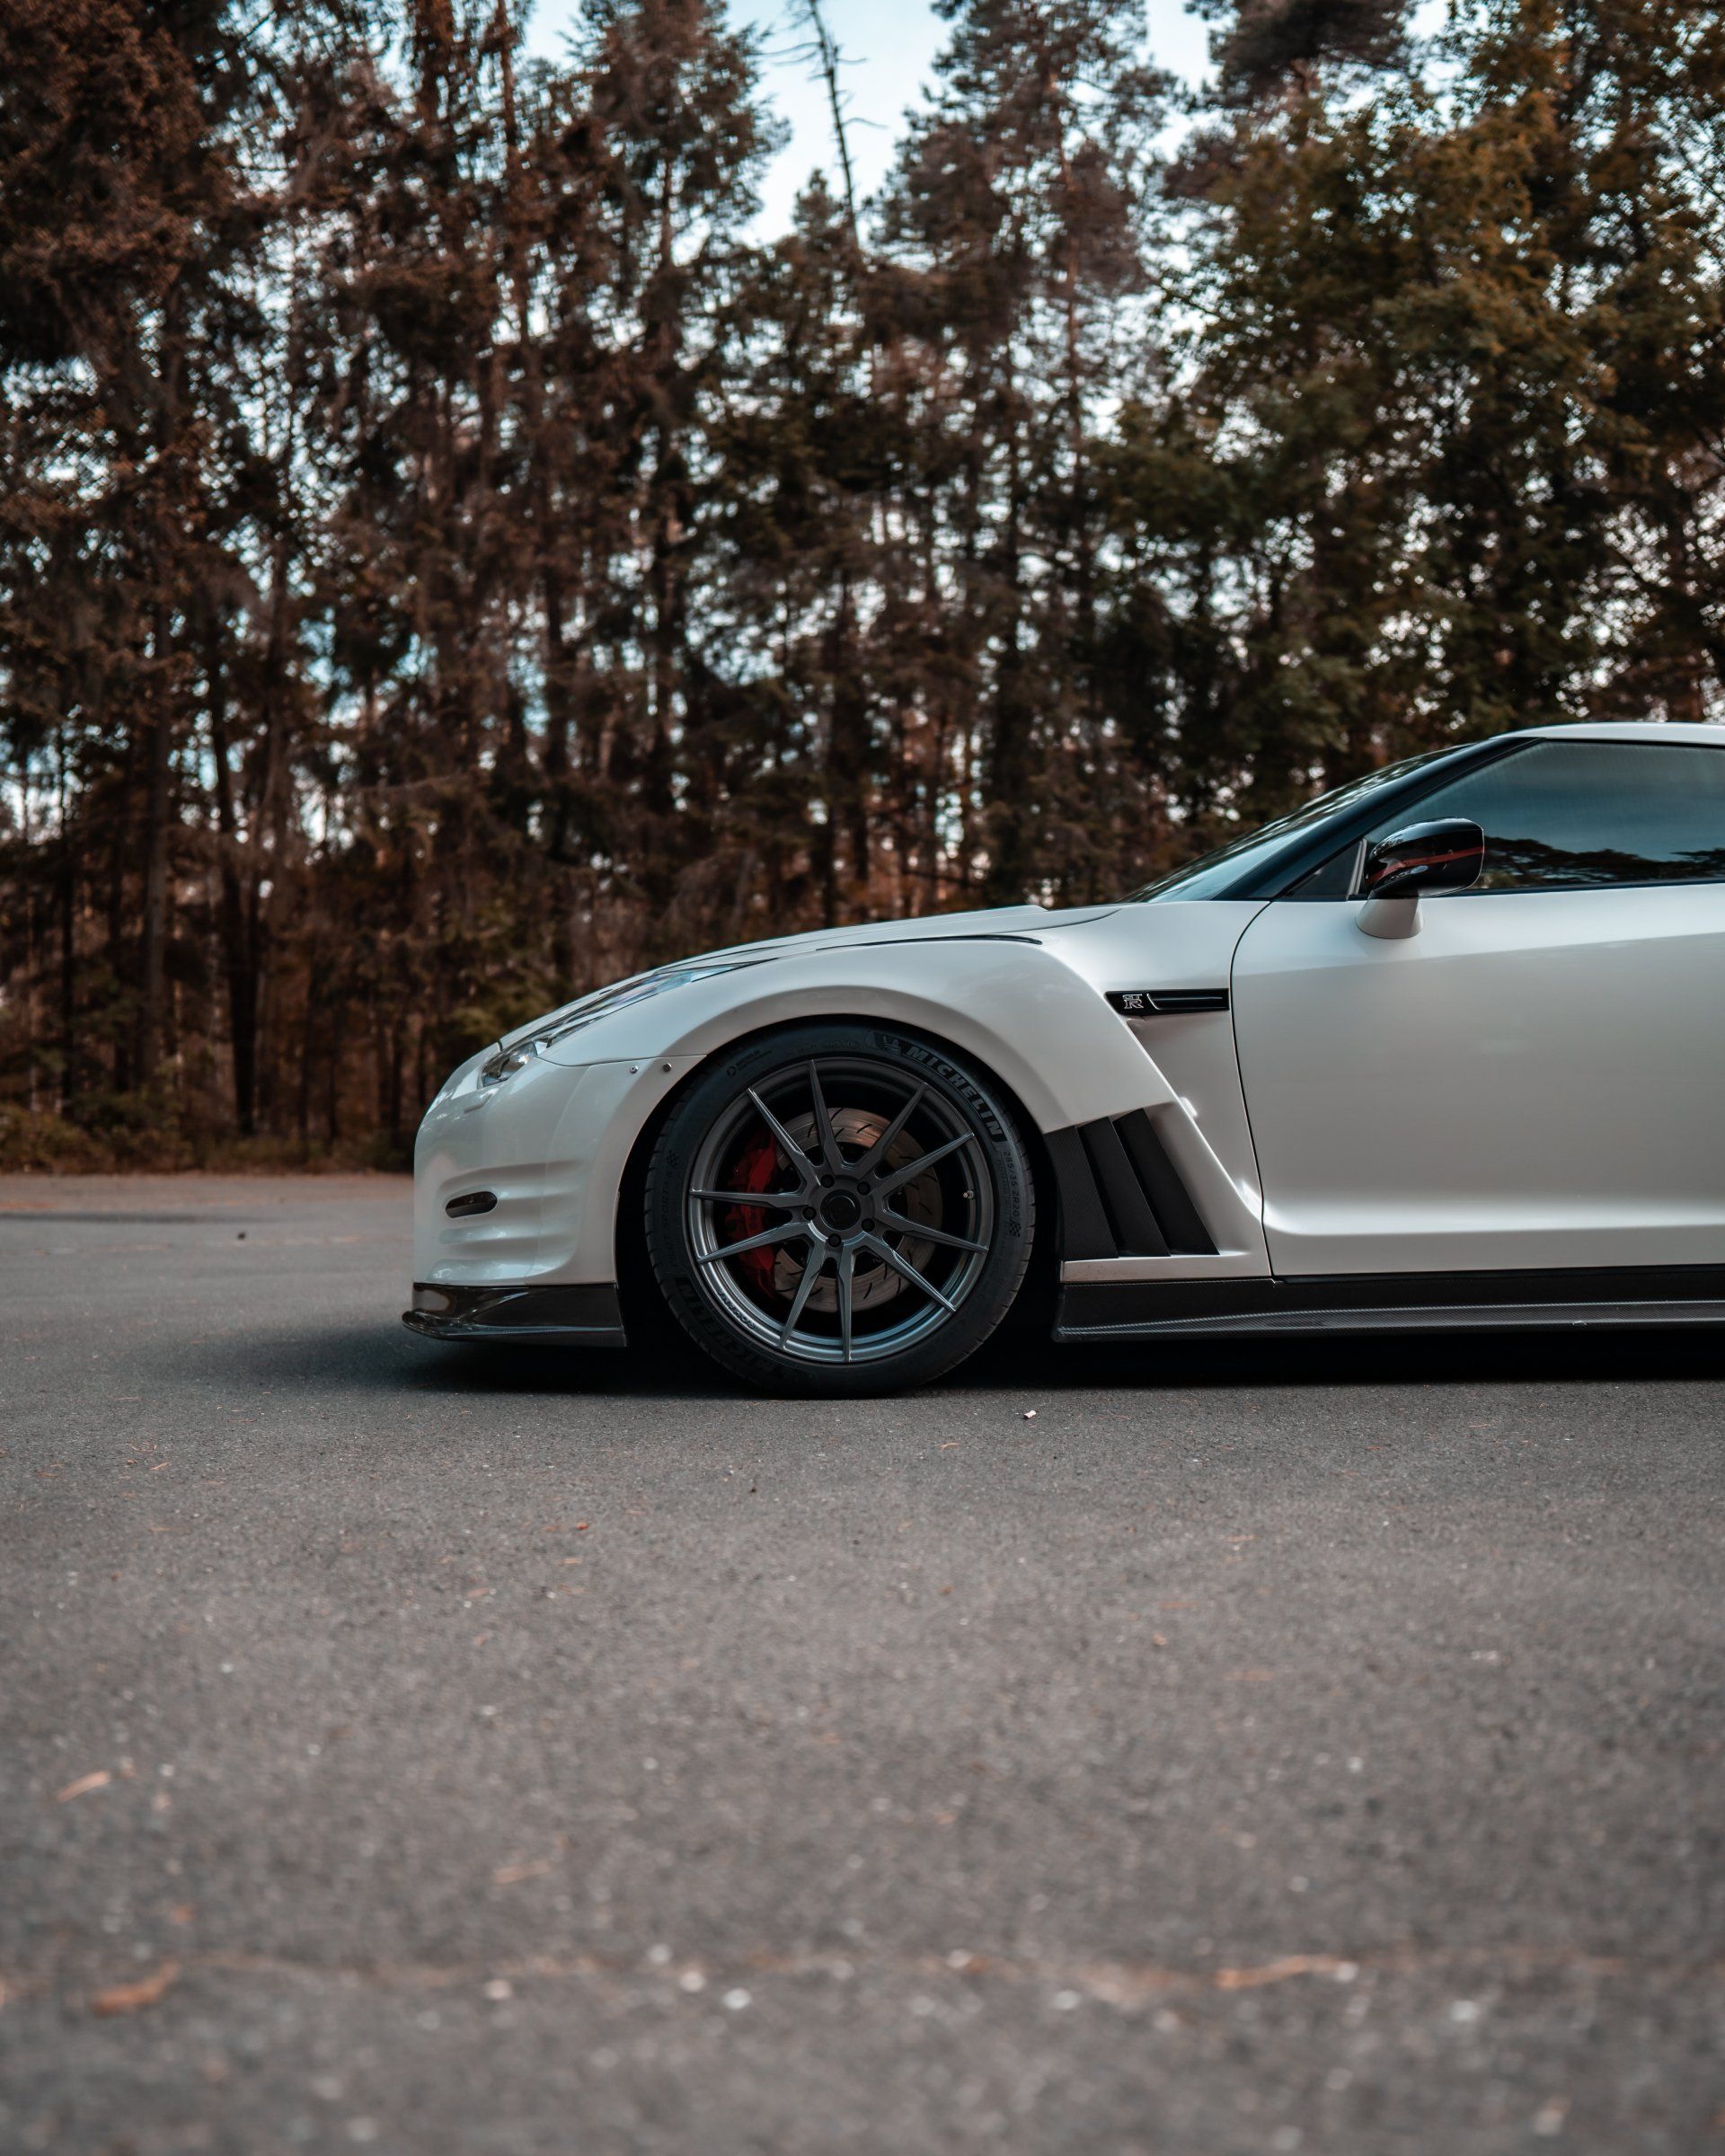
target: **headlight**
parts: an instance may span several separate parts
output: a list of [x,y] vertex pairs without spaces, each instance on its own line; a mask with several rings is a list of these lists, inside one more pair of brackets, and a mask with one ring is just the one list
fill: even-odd
[[482,1066],[478,1075],[481,1086],[493,1086],[510,1077],[543,1053],[546,1042],[539,1037],[532,1037],[506,1050],[499,1050]]
[[481,1086],[499,1085],[545,1053],[552,1045],[572,1033],[625,1007],[673,988],[766,961],[758,958],[712,962],[691,962],[634,976],[595,994],[562,1013],[554,1022],[493,1054],[481,1067],[478,1076]]

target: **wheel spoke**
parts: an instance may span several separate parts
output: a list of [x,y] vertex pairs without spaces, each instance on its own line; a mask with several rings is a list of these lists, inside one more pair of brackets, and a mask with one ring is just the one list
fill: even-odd
[[955,1312],[957,1305],[880,1237],[871,1233],[861,1238],[862,1246],[872,1250],[903,1277],[949,1312]]
[[748,1088],[748,1098],[761,1116],[786,1156],[788,1163],[804,1187],[809,1187],[814,1181],[814,1168],[809,1155],[792,1135],[755,1089]]
[[809,1253],[780,1335],[780,1346],[782,1349],[789,1347],[791,1339],[818,1278],[825,1267],[827,1253],[826,1247],[811,1240]]
[[819,1077],[818,1065],[812,1059],[806,1067],[811,1094],[816,1135],[823,1162],[830,1173],[841,1172],[845,1164],[837,1143]]
[[697,1262],[706,1265],[732,1258],[755,1249],[779,1242],[801,1231],[801,1224],[794,1222],[783,1222],[759,1233],[712,1250],[698,1254]]
[[854,1244],[845,1243],[837,1250],[836,1262],[838,1313],[844,1361],[848,1365],[853,1358]]
[[975,1144],[973,1134],[966,1132],[933,1149],[911,1162],[896,1170],[874,1185],[876,1195],[883,1197],[898,1188],[959,1149]]
[[691,1198],[733,1206],[787,1210],[798,1207],[805,1202],[804,1195],[801,1190],[785,1192],[744,1191],[696,1188],[690,1192]]
[[889,1208],[882,1208],[880,1217],[883,1230],[897,1232],[946,1247],[974,1253],[986,1250],[988,1246],[985,1243],[959,1236],[944,1230],[917,1223]]
[[863,1157],[854,1164],[854,1172],[862,1177],[873,1174],[927,1092],[926,1085],[919,1083],[883,1133]]

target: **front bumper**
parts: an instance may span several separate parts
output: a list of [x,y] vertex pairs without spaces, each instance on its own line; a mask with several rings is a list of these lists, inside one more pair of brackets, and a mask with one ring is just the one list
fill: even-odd
[[660,1056],[647,1066],[616,1062],[571,1067],[540,1058],[502,1085],[482,1090],[473,1077],[479,1059],[459,1072],[427,1112],[416,1143],[413,1280],[442,1288],[509,1290],[616,1282],[615,1232],[618,1195],[631,1151],[643,1126],[694,1059]]
[[622,1347],[627,1344],[615,1284],[459,1286],[449,1284],[415,1283],[411,1308],[402,1313],[402,1323],[420,1336],[444,1340],[510,1339],[574,1346]]

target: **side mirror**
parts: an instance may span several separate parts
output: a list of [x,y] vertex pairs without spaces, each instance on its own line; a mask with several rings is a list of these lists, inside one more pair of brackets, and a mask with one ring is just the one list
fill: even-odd
[[1478,881],[1484,867],[1485,834],[1478,824],[1464,819],[1442,819],[1406,826],[1368,847],[1361,870],[1358,896],[1368,898],[1416,896],[1420,892],[1467,888]]
[[1404,938],[1418,932],[1418,899],[1421,893],[1463,889],[1475,885],[1483,871],[1485,842],[1482,826],[1467,819],[1440,819],[1403,827],[1366,849],[1356,895],[1366,899],[1357,923],[1367,934],[1387,938]]

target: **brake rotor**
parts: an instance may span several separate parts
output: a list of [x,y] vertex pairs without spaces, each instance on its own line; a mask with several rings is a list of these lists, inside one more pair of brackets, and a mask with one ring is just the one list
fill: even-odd
[[[871,1251],[858,1250],[853,1281],[854,1308],[858,1311],[882,1306],[907,1291],[910,1285]],[[883,1135],[889,1118],[873,1111],[839,1107],[828,1112],[834,1135],[847,1159],[861,1159]],[[938,1226],[941,1209],[938,1177],[933,1168],[893,1194],[896,1209],[913,1221]],[[812,1257],[806,1244],[797,1243],[774,1253],[773,1285],[774,1292],[789,1302]],[[838,1306],[837,1280],[829,1264],[816,1281],[804,1309],[836,1314]],[[901,1132],[887,1153],[883,1167],[903,1167],[925,1148],[907,1132]],[[906,1261],[923,1271],[933,1257],[934,1245],[907,1237],[898,1246]],[[815,1119],[811,1111],[788,1122],[786,1127],[798,1144],[812,1150],[816,1143]]]

